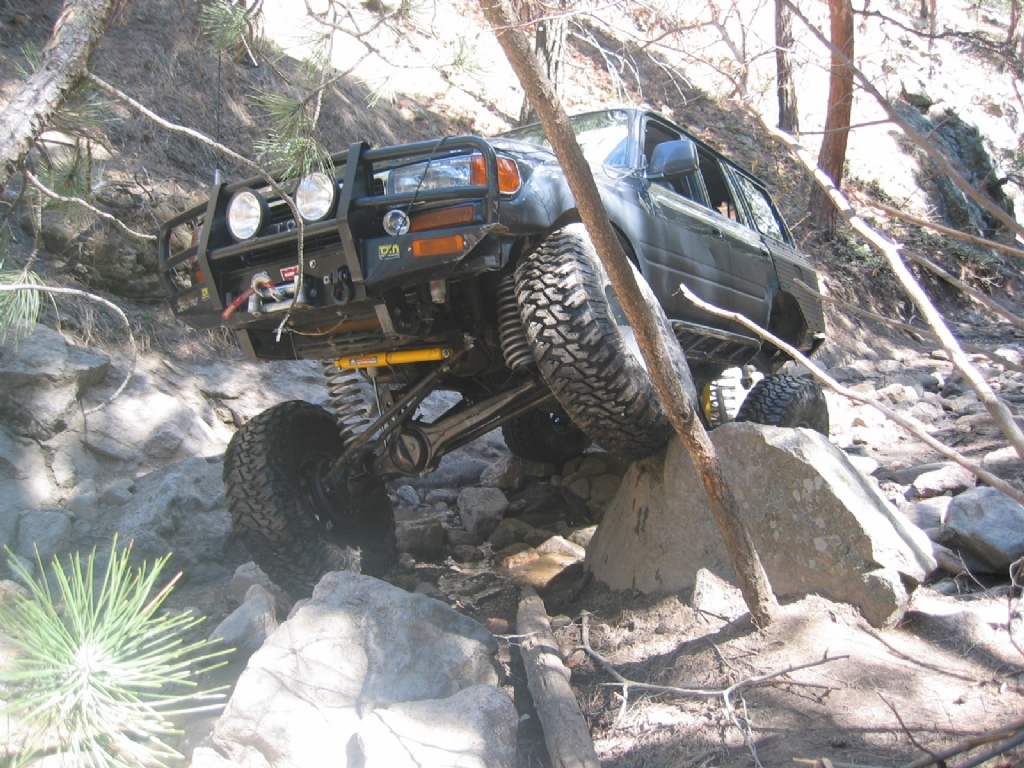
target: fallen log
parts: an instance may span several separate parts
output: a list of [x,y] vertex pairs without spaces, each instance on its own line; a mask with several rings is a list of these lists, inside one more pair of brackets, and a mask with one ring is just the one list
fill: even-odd
[[601,768],[588,729],[570,684],[570,672],[563,663],[557,642],[553,635],[543,602],[532,587],[526,586],[522,591],[517,616],[517,634],[521,637],[520,652],[527,674],[528,687],[541,723],[552,768]]

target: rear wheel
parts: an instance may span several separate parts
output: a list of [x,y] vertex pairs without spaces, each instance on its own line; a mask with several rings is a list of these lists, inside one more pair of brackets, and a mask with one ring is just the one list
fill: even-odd
[[[527,337],[541,374],[561,406],[584,433],[604,448],[636,459],[652,453],[666,442],[672,430],[653,387],[635,337],[583,224],[572,224],[552,233],[539,248],[520,264],[516,273],[516,295]],[[634,272],[644,297],[655,316],[675,370],[694,404],[698,402],[686,359],[652,290],[634,267]]]
[[762,379],[750,390],[740,408],[735,420],[784,427],[803,427],[817,431],[827,436],[829,432],[829,416],[824,392],[814,379],[786,374],[773,374]]
[[236,530],[259,566],[277,583],[295,594],[308,594],[323,574],[332,570],[359,570],[374,577],[383,574],[397,559],[393,510],[382,482],[368,473],[350,478],[346,489],[328,488],[322,478],[344,447],[334,417],[321,407],[302,401],[290,401],[271,408],[244,424],[232,438],[225,456],[223,476],[227,503]]
[[590,438],[566,416],[561,414],[554,414],[539,410],[533,410],[511,420],[502,427],[503,438],[511,453],[525,460],[561,465],[581,455],[591,443]]

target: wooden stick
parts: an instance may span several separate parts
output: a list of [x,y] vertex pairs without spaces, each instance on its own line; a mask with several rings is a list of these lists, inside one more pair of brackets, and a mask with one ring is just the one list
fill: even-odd
[[528,687],[542,726],[552,768],[601,768],[588,728],[570,685],[570,673],[563,663],[543,602],[532,587],[526,586],[522,590],[517,617],[517,632],[524,638],[520,646],[520,653],[527,673]]

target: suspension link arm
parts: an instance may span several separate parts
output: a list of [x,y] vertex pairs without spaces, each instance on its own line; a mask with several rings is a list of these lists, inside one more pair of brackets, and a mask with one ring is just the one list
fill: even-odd
[[511,389],[467,407],[457,406],[432,424],[425,424],[417,422],[407,423],[389,444],[388,449],[374,463],[374,474],[383,480],[399,476],[422,475],[436,468],[443,456],[515,417],[551,400],[553,396],[545,384],[538,379],[530,379]]

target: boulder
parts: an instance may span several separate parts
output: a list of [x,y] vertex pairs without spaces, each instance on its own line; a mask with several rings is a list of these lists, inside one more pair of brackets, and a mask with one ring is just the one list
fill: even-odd
[[[730,423],[711,433],[720,461],[775,592],[781,595],[820,594],[855,605],[875,627],[896,622],[904,610],[908,597],[904,583],[917,584],[936,567],[929,540],[884,498],[879,490],[851,465],[844,453],[817,432],[763,426],[750,423]],[[588,549],[586,564],[596,577],[614,589],[632,588],[645,592],[677,592],[694,586],[696,570],[703,567],[727,580],[736,581],[692,461],[679,441],[674,438],[663,452],[633,464]]]
[[526,480],[526,474],[524,464],[517,456],[505,456],[489,466],[483,471],[480,477],[480,486],[498,488],[504,491],[518,491],[524,487]]
[[495,530],[509,506],[509,501],[503,492],[496,488],[471,488],[464,488],[459,495],[457,503],[457,509],[462,519],[463,527],[471,533],[487,536]]
[[977,481],[976,476],[968,470],[958,464],[949,463],[939,468],[925,472],[917,476],[913,481],[911,486],[914,496],[918,498],[928,498],[941,496],[948,492],[955,495],[975,486]]
[[950,549],[962,549],[975,555],[987,565],[989,573],[1005,573],[1011,563],[1024,555],[1024,507],[1000,491],[990,487],[973,488],[954,498],[947,509],[946,527],[950,535],[942,540]]
[[536,547],[537,552],[542,555],[547,554],[557,554],[578,560],[584,560],[586,553],[586,549],[582,546],[572,542],[560,536],[552,536]]
[[110,369],[109,358],[68,343],[59,333],[43,325],[37,325],[32,335],[19,341],[17,345],[7,345],[0,348],[0,413],[15,432],[43,441],[66,429],[67,421],[78,411],[78,401],[85,391],[105,378]]
[[27,513],[21,519],[18,532],[18,544],[17,553],[23,557],[32,560],[38,555],[45,561],[54,555],[66,551],[71,543],[72,526],[70,517],[58,508],[50,508]]
[[54,490],[49,479],[44,452],[35,441],[16,435],[0,424],[0,546],[15,546],[19,519],[24,512],[37,510],[53,498]]
[[274,595],[259,584],[253,584],[249,589],[243,603],[223,620],[213,631],[209,637],[209,641],[219,641],[227,647],[234,649],[230,656],[234,660],[245,660],[258,650],[278,626],[276,615],[276,603]]
[[243,765],[249,768],[268,768],[273,765],[313,766],[362,764],[356,735],[360,719],[377,709],[405,702],[448,698],[473,685],[497,685],[494,657],[498,647],[493,636],[478,623],[423,595],[414,595],[370,577],[344,572],[328,573],[317,586],[312,597],[253,654],[211,736],[215,755],[206,755],[210,766]]
[[492,546],[492,550],[496,552],[514,544],[525,541],[526,537],[537,530],[533,526],[514,518],[505,518],[500,523],[487,539]]
[[357,736],[365,758],[364,768],[515,768],[517,752],[516,743],[518,716],[514,705],[507,694],[493,686],[480,685],[467,688],[445,699],[410,702],[379,710],[362,719]]

